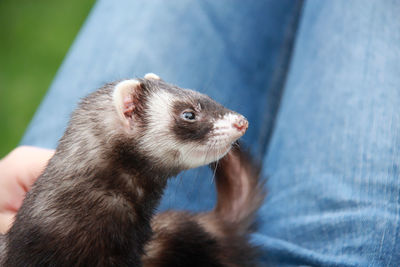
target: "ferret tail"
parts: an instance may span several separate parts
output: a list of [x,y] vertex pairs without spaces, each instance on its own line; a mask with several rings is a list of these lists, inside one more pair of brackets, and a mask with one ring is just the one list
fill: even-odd
[[266,193],[264,185],[266,181],[262,181],[260,177],[260,165],[255,163],[249,154],[235,145],[227,155],[216,163],[211,166],[215,172],[215,180],[217,192],[217,203],[213,211],[214,215],[227,226],[232,227],[235,232],[239,234],[244,234],[250,231],[256,212],[264,200]]

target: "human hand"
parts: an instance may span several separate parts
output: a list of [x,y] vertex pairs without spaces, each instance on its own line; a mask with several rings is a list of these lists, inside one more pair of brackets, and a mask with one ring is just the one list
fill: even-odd
[[54,150],[45,149],[28,146],[22,146],[16,148],[0,161],[0,233],[6,232],[10,227],[18,210],[20,207],[27,191],[31,188],[31,186],[44,170],[49,160],[54,154]]

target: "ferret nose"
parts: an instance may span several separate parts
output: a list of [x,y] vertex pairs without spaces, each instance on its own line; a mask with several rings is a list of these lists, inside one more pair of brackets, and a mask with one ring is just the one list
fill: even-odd
[[242,116],[238,117],[236,121],[231,125],[239,131],[242,132],[246,131],[248,127],[248,123],[247,119]]

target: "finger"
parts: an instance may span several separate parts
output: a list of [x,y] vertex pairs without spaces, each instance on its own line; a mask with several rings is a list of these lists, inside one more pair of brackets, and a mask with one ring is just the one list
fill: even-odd
[[7,183],[5,184],[1,179],[0,184],[1,188],[0,189],[0,213],[3,212],[16,212],[20,207],[21,206],[26,193],[26,192],[23,187],[22,187],[17,183]]
[[21,157],[24,161],[24,171],[18,176],[18,180],[19,184],[23,187],[25,191],[28,191],[36,179],[42,174],[50,159],[54,154],[54,150],[40,148],[27,146],[23,146],[25,147],[21,147]]
[[15,215],[15,213],[9,212],[2,212],[4,213],[0,213],[0,233],[4,234],[5,233],[8,231],[14,221]]

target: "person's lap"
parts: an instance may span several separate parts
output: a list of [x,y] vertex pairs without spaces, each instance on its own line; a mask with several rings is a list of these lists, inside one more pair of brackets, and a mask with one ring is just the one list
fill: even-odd
[[[274,116],[280,101],[281,86],[285,80],[286,67],[301,2],[283,1],[236,1],[145,1],[127,2],[99,1],[61,68],[49,92],[21,143],[54,148],[65,127],[69,114],[80,97],[109,81],[143,75],[147,72],[157,73],[166,81],[207,93],[221,103],[245,115],[250,120],[250,128],[243,141],[259,157],[267,150],[264,161],[264,174],[269,176],[268,187],[269,196],[260,211],[259,230],[251,239],[263,249],[262,261],[278,265],[314,264],[339,265],[396,265],[400,260],[394,251],[399,251],[399,188],[397,163],[399,158],[397,135],[400,116],[398,98],[400,81],[396,73],[399,67],[398,22],[386,22],[382,13],[396,14],[396,10],[386,2],[306,2],[301,19],[301,27],[296,39],[296,47],[277,120]],[[211,174],[205,168],[188,172],[170,182],[160,209],[179,208],[202,210],[213,207],[214,195]],[[273,136],[268,147],[269,137],[273,128]]]
[[287,83],[273,135],[264,163],[264,173],[270,176],[268,184],[269,197],[261,211],[260,234],[254,237],[256,242],[262,244],[270,254],[265,254],[269,262],[285,264],[334,265],[347,266],[398,266],[400,262],[400,220],[400,181],[398,165],[400,161],[399,141],[400,123],[400,21],[392,21],[400,11],[399,6],[390,1],[309,1],[305,5]]

